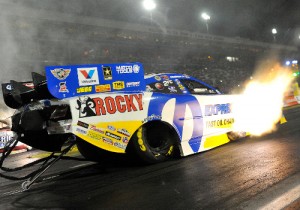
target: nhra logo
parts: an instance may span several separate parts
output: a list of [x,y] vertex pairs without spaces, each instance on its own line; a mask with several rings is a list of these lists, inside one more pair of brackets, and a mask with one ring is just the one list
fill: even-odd
[[52,75],[56,78],[60,80],[65,80],[69,75],[71,71],[71,69],[68,69],[59,68],[51,70]]
[[97,67],[92,67],[90,68],[77,68],[78,78],[79,82],[79,86],[94,85],[99,84],[99,81]]
[[79,118],[95,116],[100,116],[104,115],[111,114],[140,111],[143,110],[143,106],[142,99],[143,95],[141,94],[133,94],[129,95],[119,95],[112,97],[113,96],[108,96],[104,98],[91,98],[87,96],[77,98],[77,107],[75,107],[79,112]]

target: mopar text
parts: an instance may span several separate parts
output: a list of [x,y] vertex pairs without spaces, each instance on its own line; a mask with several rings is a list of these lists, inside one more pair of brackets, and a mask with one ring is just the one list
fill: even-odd
[[229,103],[225,104],[219,104],[209,105],[205,105],[205,116],[209,116],[222,114],[226,114],[231,113],[231,104]]

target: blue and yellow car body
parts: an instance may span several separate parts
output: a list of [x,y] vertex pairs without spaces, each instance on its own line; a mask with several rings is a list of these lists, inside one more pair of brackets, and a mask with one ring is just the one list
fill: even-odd
[[[184,74],[176,74],[168,73],[144,75],[143,65],[139,63],[119,63],[115,64],[94,64],[84,65],[50,66],[46,67],[46,83],[50,93],[47,98],[40,97],[25,103],[18,101],[21,105],[17,114],[13,119],[13,129],[21,135],[26,144],[47,150],[47,146],[56,143],[50,139],[56,139],[62,136],[75,135],[77,139],[93,148],[114,153],[124,153],[133,150],[143,159],[144,154],[149,157],[144,158],[148,162],[155,162],[156,158],[171,156],[175,147],[178,148],[181,156],[186,156],[214,148],[230,141],[227,134],[233,131],[234,119],[234,114],[231,109],[231,105],[237,97],[232,95],[224,95],[218,90],[202,81]],[[32,117],[38,118],[43,125],[34,127],[25,125],[32,112]],[[45,141],[41,139],[33,138],[35,132],[41,135],[46,135],[49,142],[40,147],[38,141]],[[86,148],[82,149],[84,154],[90,153]],[[18,98],[13,94],[12,98]],[[159,161],[166,158],[158,158]],[[56,140],[60,143],[64,141]]]

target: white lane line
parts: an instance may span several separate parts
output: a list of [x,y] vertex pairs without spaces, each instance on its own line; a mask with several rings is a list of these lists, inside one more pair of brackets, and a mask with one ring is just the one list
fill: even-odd
[[271,210],[278,209],[283,209],[295,201],[300,198],[300,173],[297,173],[281,181],[251,198],[249,198],[249,200],[244,202],[240,204],[238,209],[248,210],[259,209],[268,210],[273,209]]
[[89,163],[81,164],[75,166],[69,167],[72,169],[84,166],[86,166],[96,164],[93,162]]
[[298,185],[287,192],[283,194],[266,205],[260,208],[260,209],[267,210],[282,209],[290,204],[296,200],[300,197],[300,185]]

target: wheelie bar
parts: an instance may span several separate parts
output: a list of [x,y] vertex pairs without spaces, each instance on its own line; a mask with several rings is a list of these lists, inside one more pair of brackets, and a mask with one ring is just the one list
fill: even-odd
[[[69,138],[68,141],[71,141],[70,145],[68,145],[65,149],[61,151],[60,155],[59,155],[52,160],[50,161],[46,160],[43,164],[38,170],[38,173],[37,173],[33,176],[28,179],[29,180],[24,181],[21,185],[22,191],[25,191],[29,189],[32,185],[33,184],[37,181],[40,176],[52,166],[60,159],[64,156],[63,155],[67,154],[70,150],[75,144],[75,142],[73,138]],[[53,155],[54,155],[54,153],[50,154]]]

